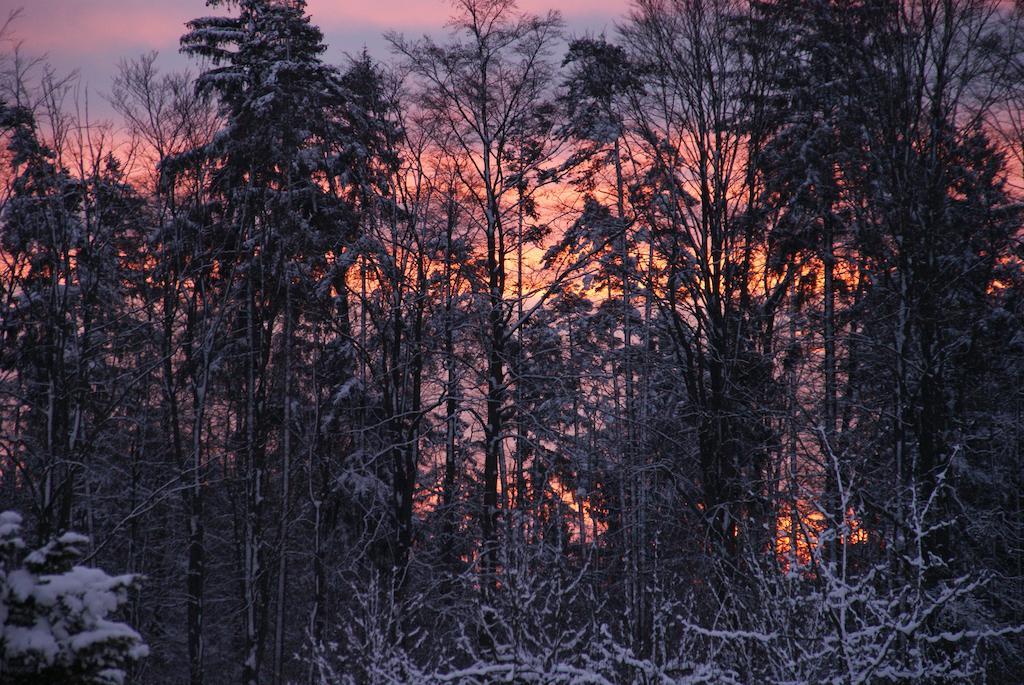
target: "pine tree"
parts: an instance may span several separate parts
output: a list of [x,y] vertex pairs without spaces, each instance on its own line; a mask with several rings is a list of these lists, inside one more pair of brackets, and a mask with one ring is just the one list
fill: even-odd
[[70,531],[54,537],[44,546],[21,558],[25,546],[21,536],[21,517],[13,511],[0,513],[0,673],[13,685],[36,683],[66,683],[70,685],[123,685],[130,664],[146,656],[149,650],[137,632],[126,624],[107,618],[127,602],[129,592],[137,588],[138,578],[132,575],[110,576],[101,570],[76,564],[86,553],[88,538]]
[[40,140],[34,116],[26,110],[12,110],[8,143],[12,191],[0,218],[4,224],[0,242],[7,260],[3,317],[4,342],[0,354],[7,390],[22,400],[8,407],[4,420],[20,427],[16,455],[32,485],[31,499],[23,503],[35,521],[41,540],[91,516],[88,493],[104,476],[123,436],[113,423],[124,410],[130,384],[117,382],[133,376],[134,370],[124,367],[118,353],[138,350],[142,344],[137,321],[126,309],[144,217],[142,198],[125,182],[121,165],[112,155],[99,153],[95,160],[81,160],[75,175],[58,161],[59,154]]
[[[231,302],[236,363],[231,364],[244,389],[234,406],[240,428],[235,440],[245,497],[241,527],[244,644],[243,682],[256,683],[261,677],[270,578],[275,576],[268,565],[267,500],[277,474],[279,512],[283,515],[278,529],[273,679],[279,683],[282,673],[289,537],[287,513],[292,505],[294,407],[296,390],[295,337],[305,315],[304,304],[317,283],[317,273],[328,270],[327,254],[343,254],[356,228],[342,198],[350,184],[343,156],[350,150],[343,131],[345,92],[338,70],[320,61],[324,48],[321,31],[311,24],[303,2],[245,1],[238,3],[238,16],[200,18],[191,22],[182,42],[184,52],[209,59],[213,66],[197,78],[197,90],[215,95],[225,126],[208,145],[179,156],[178,166],[198,157],[215,163],[211,192],[217,204],[210,206],[227,250],[221,269]],[[277,447],[277,469],[268,462],[268,450]]]

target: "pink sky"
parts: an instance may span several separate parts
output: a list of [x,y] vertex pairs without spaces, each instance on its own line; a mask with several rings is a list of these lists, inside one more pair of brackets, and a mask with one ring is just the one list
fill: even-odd
[[[98,95],[109,91],[118,60],[152,50],[160,51],[160,64],[166,69],[196,68],[187,58],[178,54],[178,41],[186,21],[195,17],[225,13],[223,7],[207,8],[203,0],[0,0],[0,10],[4,15],[13,8],[22,7],[24,12],[14,26],[14,34],[30,55],[46,54],[50,63],[61,73],[78,70],[90,93],[90,102],[97,103]],[[365,46],[376,59],[386,60],[390,56],[381,35],[384,31],[395,30],[411,35],[438,32],[453,11],[448,0],[308,0],[308,11],[324,32],[328,46],[327,60],[341,62],[344,54],[357,52]],[[519,0],[520,9],[537,13],[552,9],[561,10],[570,33],[601,32],[614,33],[614,21],[626,12],[631,0]],[[101,106],[95,110],[109,112],[108,108]]]

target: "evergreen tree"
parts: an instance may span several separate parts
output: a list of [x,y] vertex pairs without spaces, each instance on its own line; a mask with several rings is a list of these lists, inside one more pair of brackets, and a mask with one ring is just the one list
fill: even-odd
[[13,685],[33,683],[66,683],[70,685],[123,685],[130,664],[148,655],[148,649],[137,632],[126,624],[107,618],[128,601],[128,592],[137,589],[138,579],[132,575],[110,576],[101,570],[76,564],[85,555],[88,538],[69,531],[53,538],[44,546],[22,557],[25,544],[21,537],[21,517],[13,511],[0,512],[0,674]]
[[[293,352],[296,333],[310,314],[305,306],[321,275],[331,271],[327,254],[344,255],[357,226],[343,197],[350,187],[348,156],[352,153],[343,130],[346,91],[338,71],[320,61],[324,48],[321,31],[310,23],[303,2],[240,1],[237,16],[200,18],[191,22],[182,42],[184,52],[209,59],[213,66],[197,78],[197,90],[215,95],[225,126],[208,145],[177,157],[178,166],[198,158],[212,161],[216,169],[211,178],[216,241],[227,246],[220,269],[230,308],[233,346],[231,370],[243,384],[233,408],[239,429],[234,439],[240,482],[245,494],[240,524],[244,643],[243,682],[254,683],[261,679],[270,578],[276,577],[273,676],[276,683],[282,676],[290,528],[287,514],[293,505],[295,402],[298,377]],[[276,544],[278,565],[275,575],[268,566],[271,546],[267,506],[275,485],[280,516]]]

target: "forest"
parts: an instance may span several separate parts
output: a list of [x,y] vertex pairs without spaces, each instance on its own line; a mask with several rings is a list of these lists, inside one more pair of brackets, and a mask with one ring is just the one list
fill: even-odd
[[450,22],[429,36],[387,35],[391,57],[333,56],[303,0],[207,0],[211,12],[180,27],[189,71],[163,70],[159,54],[126,55],[106,93],[116,118],[92,119],[73,75],[59,74],[18,41],[17,11],[2,29],[0,108],[0,679],[5,685],[714,684],[1022,683],[1024,660],[1024,4],[992,0],[625,0],[613,31],[573,36],[557,10],[534,15],[509,0],[453,0]]

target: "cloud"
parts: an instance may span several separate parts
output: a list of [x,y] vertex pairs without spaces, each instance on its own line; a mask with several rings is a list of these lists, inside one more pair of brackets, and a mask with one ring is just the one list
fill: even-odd
[[202,0],[178,0],[169,3],[156,0],[34,0],[23,8],[23,14],[14,27],[16,34],[32,52],[56,55],[71,55],[113,52],[120,48],[127,52],[140,49],[158,49],[176,46],[186,20],[210,12]]
[[[207,8],[203,0],[34,0],[25,4],[23,16],[16,26],[17,33],[34,52],[45,52],[55,55],[70,55],[125,50],[175,48],[186,21],[195,17],[223,12],[221,8]],[[369,2],[340,2],[336,0],[309,0],[307,8],[313,18],[327,33],[339,31],[349,34],[353,28],[369,30],[429,31],[439,29],[454,12],[453,4],[444,0],[373,0]],[[520,0],[520,9],[538,14],[549,9],[559,9],[569,22],[588,17],[603,17],[609,19],[625,10],[626,0]]]
[[[167,69],[181,69],[190,65],[188,59],[176,53],[185,22],[196,17],[225,13],[222,7],[208,8],[203,0],[23,0],[24,12],[14,27],[14,37],[22,41],[24,49],[33,56],[45,54],[60,74],[78,70],[84,84],[94,93],[108,92],[120,59],[134,57],[151,50],[160,50],[162,66]],[[455,10],[449,0],[308,0],[307,10],[325,34],[329,60],[339,60],[343,53],[358,53],[365,45],[376,59],[386,59],[390,56],[382,33],[393,30],[412,36],[440,31]],[[553,8],[562,11],[570,33],[610,30],[614,19],[626,11],[628,0],[520,0],[519,7],[526,12],[541,13]]]
[[[371,2],[339,2],[335,0],[309,0],[308,8],[315,21],[326,27],[341,26],[347,22],[384,26],[398,30],[414,29],[429,30],[442,26],[455,11],[453,4],[444,0],[375,0]],[[533,13],[543,13],[551,9],[559,10],[568,20],[601,15],[610,17],[622,13],[628,4],[627,0],[520,0],[519,7],[522,11]]]

